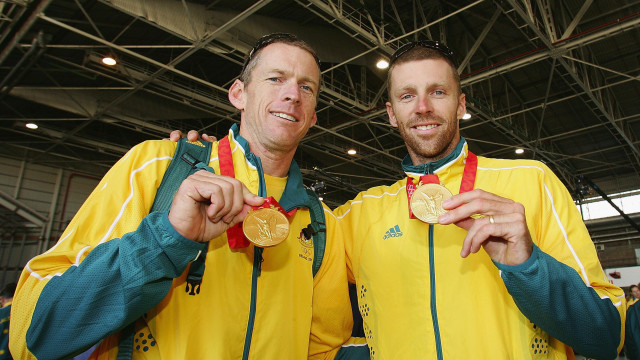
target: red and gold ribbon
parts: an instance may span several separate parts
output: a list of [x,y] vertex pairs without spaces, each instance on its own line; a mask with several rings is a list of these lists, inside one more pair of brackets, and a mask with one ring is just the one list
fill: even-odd
[[[220,169],[221,175],[235,178],[235,174],[231,150],[229,136],[226,136],[219,141],[218,152]],[[227,230],[227,235],[229,247],[233,249],[247,248],[250,244],[249,240],[245,236],[242,227],[242,223],[238,223]],[[297,207],[287,213],[273,197],[268,197],[262,205],[258,206],[252,206],[252,209],[255,210],[272,207],[286,216],[287,218],[291,216],[296,212]]]

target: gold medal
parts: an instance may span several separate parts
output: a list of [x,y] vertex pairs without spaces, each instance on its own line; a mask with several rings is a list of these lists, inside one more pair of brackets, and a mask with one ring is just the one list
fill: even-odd
[[433,224],[438,223],[438,217],[446,212],[442,206],[442,202],[448,198],[452,197],[452,193],[445,187],[441,185],[432,183],[427,183],[416,188],[411,197],[411,209],[415,217],[426,223]]
[[245,218],[242,227],[246,238],[256,246],[265,247],[273,246],[279,244],[287,238],[289,233],[289,223],[286,216],[272,207],[268,207],[250,211]]

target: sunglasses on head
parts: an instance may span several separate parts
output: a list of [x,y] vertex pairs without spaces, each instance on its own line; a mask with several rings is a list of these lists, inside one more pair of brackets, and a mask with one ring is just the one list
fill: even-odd
[[456,67],[458,66],[453,56],[453,51],[449,48],[443,43],[439,41],[429,40],[421,40],[408,43],[402,46],[395,51],[392,55],[390,59],[390,66],[399,58],[414,48],[418,46],[438,51],[440,53]]
[[[250,52],[245,61],[243,65],[242,72],[244,72],[246,68],[253,58],[256,53],[263,48],[282,39],[289,40],[290,42],[299,41],[299,38],[292,34],[288,33],[273,33],[261,37],[256,43]],[[313,55],[316,63],[320,66],[319,58],[314,54]]]

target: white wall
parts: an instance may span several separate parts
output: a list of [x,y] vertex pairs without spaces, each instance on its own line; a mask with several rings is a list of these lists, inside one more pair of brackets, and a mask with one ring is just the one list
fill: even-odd
[[[626,267],[605,269],[608,279],[615,285],[622,287],[628,287],[632,285],[638,285],[640,282],[640,266],[634,266],[632,267]],[[619,280],[614,278],[609,274],[613,272],[617,272],[621,275]]]
[[[53,246],[63,230],[93,189],[97,185],[102,174],[90,175],[77,173],[52,166],[33,165],[27,162],[4,158],[0,158],[0,190],[22,205],[31,209],[47,220],[44,226],[27,225],[4,219],[0,219],[0,286],[18,279],[21,270],[29,259]],[[45,235],[50,234],[48,242]]]

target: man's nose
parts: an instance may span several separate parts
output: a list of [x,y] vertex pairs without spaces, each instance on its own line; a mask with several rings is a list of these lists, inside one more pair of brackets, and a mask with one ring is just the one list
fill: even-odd
[[431,100],[428,96],[420,96],[419,95],[417,104],[416,113],[423,114],[433,112],[434,108],[433,109],[433,104]]
[[283,86],[282,91],[282,98],[286,101],[290,101],[295,103],[299,102],[301,97],[300,88],[298,84],[293,82],[288,82]]

